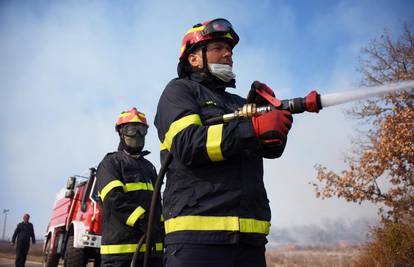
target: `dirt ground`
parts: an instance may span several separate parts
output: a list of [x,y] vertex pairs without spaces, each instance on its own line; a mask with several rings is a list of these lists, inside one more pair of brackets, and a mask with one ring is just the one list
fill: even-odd
[[[319,248],[311,247],[283,247],[285,248],[269,249],[266,254],[267,267],[351,267],[352,263],[358,252],[358,247],[347,247],[343,248],[339,247],[317,247]],[[28,261],[38,262],[42,262],[42,250],[43,242],[39,240],[37,244],[31,246],[28,256]],[[0,243],[0,259],[15,259],[15,248],[11,247],[10,243]]]

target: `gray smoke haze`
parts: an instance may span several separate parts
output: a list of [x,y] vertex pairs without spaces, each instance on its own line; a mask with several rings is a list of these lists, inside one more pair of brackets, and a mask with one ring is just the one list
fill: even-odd
[[[359,77],[355,70],[360,48],[385,28],[397,29],[402,19],[412,15],[413,1],[341,1],[330,3],[315,1],[310,4],[281,1],[213,1],[47,1],[0,1],[0,209],[9,208],[7,235],[9,238],[24,212],[29,212],[38,238],[44,234],[56,192],[65,185],[68,176],[82,173],[91,166],[97,165],[106,153],[116,149],[118,140],[113,128],[116,117],[121,111],[134,106],[144,112],[152,125],[159,96],[167,82],[176,76],[176,66],[182,37],[186,30],[197,22],[219,17],[229,18],[242,39],[234,51],[234,69],[237,76],[237,89],[229,91],[245,97],[253,80],[261,80],[273,88],[280,99],[304,96],[314,87],[321,93],[348,89],[358,82]],[[315,176],[314,165],[318,163],[328,166],[337,171],[343,170],[343,154],[350,146],[350,138],[357,126],[343,115],[343,107],[333,107],[318,114],[304,114],[295,116],[286,151],[281,159],[265,161],[265,182],[273,214],[272,228],[311,224],[318,225],[326,218],[376,216],[376,207],[364,204],[359,206],[335,199],[327,200],[316,199],[309,183]],[[148,157],[159,170],[159,143],[154,126],[149,129],[146,148],[153,152]]]
[[369,240],[369,232],[371,228],[377,221],[373,219],[365,218],[360,218],[355,220],[351,220],[342,218],[338,218],[333,220],[329,219],[325,219],[319,225],[307,225],[291,227],[274,227],[272,233],[268,236],[269,242],[268,247],[273,248],[289,246],[318,246],[359,245]]

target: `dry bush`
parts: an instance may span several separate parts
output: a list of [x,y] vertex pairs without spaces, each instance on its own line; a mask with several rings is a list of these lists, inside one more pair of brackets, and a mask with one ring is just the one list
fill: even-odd
[[361,251],[355,262],[354,267],[382,267],[387,266],[410,267],[414,266],[414,223],[386,222],[379,226],[375,227],[372,232],[372,236],[373,240],[362,247]]
[[280,249],[269,251],[266,255],[267,267],[351,267],[354,259],[357,254],[357,250],[355,247],[341,248],[323,248],[315,247],[317,248],[295,249]]

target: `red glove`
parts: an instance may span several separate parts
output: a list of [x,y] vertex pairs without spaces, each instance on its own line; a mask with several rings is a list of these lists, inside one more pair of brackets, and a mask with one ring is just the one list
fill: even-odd
[[269,112],[261,115],[257,117],[252,117],[252,123],[257,137],[262,143],[267,144],[272,143],[276,143],[280,144],[286,141],[286,137],[290,129],[293,120],[292,116],[290,112],[285,110],[273,110]]
[[275,97],[275,95],[272,89],[265,84],[258,81],[252,82],[251,89],[248,94],[247,99],[247,103],[254,103],[260,106],[263,105],[269,104],[270,103],[256,92],[256,89],[260,90],[274,97]]

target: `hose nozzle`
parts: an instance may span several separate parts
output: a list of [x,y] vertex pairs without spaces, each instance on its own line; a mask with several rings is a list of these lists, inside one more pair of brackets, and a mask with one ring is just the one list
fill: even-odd
[[306,112],[304,111],[318,113],[322,108],[320,97],[320,95],[314,90],[313,89],[306,97],[302,97],[284,100],[281,101],[281,107],[277,109],[286,110],[287,110],[294,114],[301,113]]

